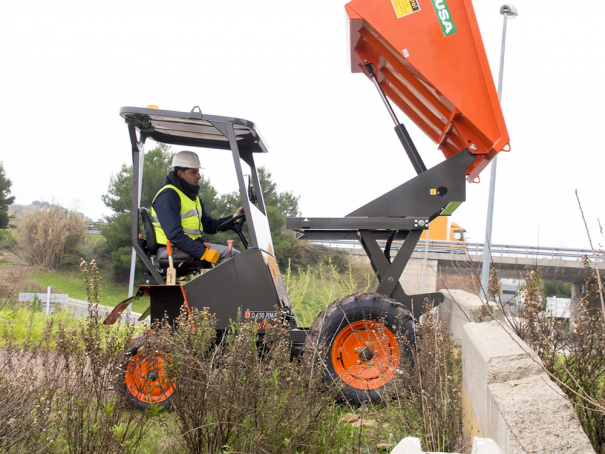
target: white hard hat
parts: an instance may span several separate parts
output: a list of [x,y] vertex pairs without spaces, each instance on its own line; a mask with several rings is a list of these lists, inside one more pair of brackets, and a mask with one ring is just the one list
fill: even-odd
[[189,168],[197,168],[201,169],[200,161],[198,156],[195,152],[189,151],[180,151],[173,157],[172,164],[172,168],[178,167]]

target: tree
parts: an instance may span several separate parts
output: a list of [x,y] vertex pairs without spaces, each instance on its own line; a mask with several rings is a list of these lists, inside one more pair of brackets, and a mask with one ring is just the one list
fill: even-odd
[[5,171],[2,163],[0,160],[0,228],[8,226],[9,220],[8,212],[8,208],[14,201],[15,197],[10,195],[10,188],[12,184],[11,180],[6,177]]
[[543,281],[542,286],[543,284],[542,292],[545,298],[554,296],[562,298],[571,298],[571,292],[572,284],[567,282],[547,281]]

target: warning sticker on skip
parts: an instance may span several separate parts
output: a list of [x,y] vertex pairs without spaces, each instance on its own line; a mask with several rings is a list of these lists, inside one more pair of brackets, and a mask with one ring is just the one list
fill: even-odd
[[418,4],[418,0],[391,0],[393,6],[398,18],[400,18],[420,10],[420,8]]

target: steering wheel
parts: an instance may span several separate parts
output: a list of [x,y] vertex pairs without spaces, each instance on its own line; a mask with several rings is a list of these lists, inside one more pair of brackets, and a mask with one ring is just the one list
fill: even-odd
[[[242,218],[245,218],[245,213],[242,213],[229,219],[222,223],[217,229],[218,233],[226,230],[229,225]],[[239,225],[241,231],[241,224],[244,224],[242,223],[237,223],[239,224],[234,224],[234,226]]]
[[248,247],[248,243],[243,233],[242,228],[243,223],[236,223],[237,220],[244,218],[245,222],[245,212],[233,217],[224,222],[217,228],[217,232],[226,231],[227,227],[233,224],[233,229],[238,235],[245,249],[249,248]]

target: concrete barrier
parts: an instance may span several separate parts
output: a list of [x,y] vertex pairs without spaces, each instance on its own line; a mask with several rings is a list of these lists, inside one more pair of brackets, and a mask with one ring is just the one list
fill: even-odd
[[[68,311],[73,315],[78,317],[87,318],[89,314],[88,303],[87,301],[79,300],[69,297],[66,303],[61,304],[62,308]],[[145,320],[140,322],[138,320],[142,314],[139,313],[123,311],[120,319],[122,323],[140,324],[146,322]],[[99,313],[99,317],[103,319],[115,308],[113,307],[98,305]]]
[[590,441],[582,429],[572,406],[562,391],[544,372],[540,359],[524,342],[509,329],[497,321],[475,322],[475,315],[482,313],[482,301],[474,295],[459,290],[443,291],[445,302],[437,308],[446,321],[450,332],[461,348],[463,383],[462,397],[463,401],[463,419],[465,435],[470,440],[477,436],[493,439],[505,453],[594,453]]
[[[406,437],[394,447],[390,454],[442,454],[440,453],[429,452],[422,450],[420,439],[413,437]],[[475,437],[473,443],[472,454],[505,454],[496,443],[490,439]]]

